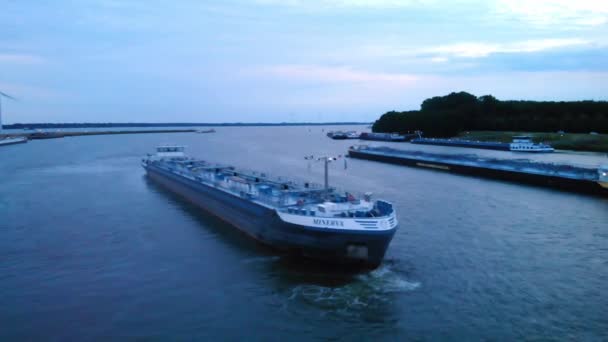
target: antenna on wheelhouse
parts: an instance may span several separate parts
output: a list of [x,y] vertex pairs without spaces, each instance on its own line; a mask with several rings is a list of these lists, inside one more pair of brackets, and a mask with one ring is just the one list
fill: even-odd
[[16,98],[13,97],[1,91],[0,92],[0,134],[2,134],[2,98],[5,97],[12,100],[16,101]]

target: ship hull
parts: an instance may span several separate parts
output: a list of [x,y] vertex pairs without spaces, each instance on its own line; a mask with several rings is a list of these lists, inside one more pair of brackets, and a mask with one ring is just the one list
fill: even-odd
[[445,141],[425,140],[415,139],[410,142],[413,144],[429,145],[446,146],[482,149],[508,151],[510,150],[510,144],[504,143],[481,143],[461,141]]
[[349,157],[415,167],[424,168],[439,171],[471,175],[479,177],[497,179],[507,181],[547,187],[568,191],[597,195],[608,195],[608,190],[598,182],[588,180],[567,178],[555,176],[488,168],[487,167],[464,165],[438,161],[429,161],[412,157],[400,156],[381,155],[362,151],[349,150]]
[[[196,182],[172,173],[152,165],[144,165],[148,175],[152,180],[208,212],[230,224],[248,236],[280,252],[301,257],[314,259],[337,264],[346,264],[368,268],[375,268],[381,263],[390,242],[397,228],[387,231],[342,231],[338,229],[321,229],[303,226],[283,221],[274,209],[270,208],[210,186]],[[365,246],[365,255],[358,254],[355,246]]]
[[365,135],[361,135],[359,138],[360,140],[375,141],[379,141],[398,142],[404,142],[408,139],[405,137],[382,137]]

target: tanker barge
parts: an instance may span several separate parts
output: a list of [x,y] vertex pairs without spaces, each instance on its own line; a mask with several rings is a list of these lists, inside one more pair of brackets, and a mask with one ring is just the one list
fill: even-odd
[[524,159],[511,160],[507,159],[484,158],[474,155],[457,155],[430,153],[417,151],[407,151],[386,147],[353,146],[349,150],[350,157],[430,169],[511,181],[550,187],[570,191],[602,195],[608,195],[608,164],[596,168],[588,167],[536,162]]
[[[155,155],[149,155],[142,160],[142,165],[151,179],[203,209],[229,223],[254,239],[277,250],[293,255],[320,260],[325,262],[373,268],[380,264],[398,226],[396,214],[391,203],[381,200],[372,200],[370,192],[359,198],[350,193],[341,193],[328,185],[326,172],[325,186],[272,178],[263,173],[236,169],[231,166],[223,166],[185,156],[183,146],[161,146]],[[320,158],[326,162],[326,167],[331,158]]]

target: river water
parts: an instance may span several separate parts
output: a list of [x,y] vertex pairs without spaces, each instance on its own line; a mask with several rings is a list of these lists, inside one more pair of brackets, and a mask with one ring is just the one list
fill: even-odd
[[[148,181],[138,162],[158,144],[173,143],[186,145],[193,156],[274,174],[322,182],[322,164],[305,162],[304,155],[343,155],[352,141],[333,141],[324,136],[332,127],[218,127],[213,134],[151,134],[79,137],[36,141],[0,149],[0,340],[216,339],[225,340],[381,340],[430,339],[487,340],[521,339],[608,340],[608,199],[516,184],[359,160],[338,161],[331,166],[330,183],[345,189],[374,192],[374,196],[394,202],[401,226],[390,246],[384,263],[374,271],[351,275],[339,269],[285,259],[260,246],[222,222]],[[534,158],[590,165],[606,162],[605,155],[557,153]],[[445,152],[451,148],[400,144],[401,148]],[[493,156],[519,157],[508,152],[456,149],[462,153],[478,152]]]

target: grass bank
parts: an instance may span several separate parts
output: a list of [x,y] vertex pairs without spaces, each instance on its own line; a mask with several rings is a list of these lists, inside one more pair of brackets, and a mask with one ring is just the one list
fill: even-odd
[[458,135],[458,138],[483,141],[491,141],[510,142],[513,135],[528,135],[532,137],[535,142],[543,142],[549,144],[557,149],[566,150],[586,151],[597,152],[608,152],[608,134],[589,134],[567,133],[562,134],[558,133],[532,132],[493,131],[471,131],[469,132],[463,132]]

